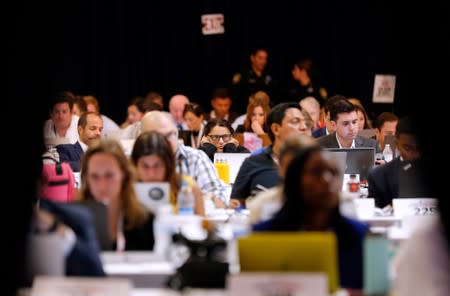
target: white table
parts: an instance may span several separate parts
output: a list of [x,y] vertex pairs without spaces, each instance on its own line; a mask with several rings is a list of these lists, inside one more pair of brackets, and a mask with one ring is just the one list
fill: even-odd
[[101,252],[101,258],[105,272],[111,277],[128,278],[133,281],[134,287],[141,288],[159,288],[166,287],[166,283],[170,275],[175,274],[175,268],[166,260],[153,252],[132,251],[120,252],[109,251],[107,252]]

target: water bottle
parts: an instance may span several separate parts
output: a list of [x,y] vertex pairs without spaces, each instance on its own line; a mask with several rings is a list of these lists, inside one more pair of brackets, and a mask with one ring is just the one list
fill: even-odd
[[181,188],[180,189],[178,193],[177,198],[178,214],[181,215],[193,215],[194,213],[194,202],[195,204],[194,196],[192,190],[187,181],[188,180],[182,180]]
[[390,146],[390,144],[385,144],[385,147],[383,151],[383,156],[385,161],[388,162],[392,161],[393,157],[393,152]]

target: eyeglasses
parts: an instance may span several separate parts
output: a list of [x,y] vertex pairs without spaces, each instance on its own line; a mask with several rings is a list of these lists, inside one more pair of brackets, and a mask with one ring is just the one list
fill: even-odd
[[231,138],[231,134],[227,134],[225,135],[208,135],[212,141],[217,142],[221,139],[225,142],[228,142]]

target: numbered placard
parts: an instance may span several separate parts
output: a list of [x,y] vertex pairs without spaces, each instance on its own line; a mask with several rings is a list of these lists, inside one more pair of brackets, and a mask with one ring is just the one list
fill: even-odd
[[393,204],[394,212],[395,216],[402,218],[406,216],[418,216],[433,215],[438,213],[438,206],[437,199],[433,198],[393,198]]
[[224,23],[224,15],[222,14],[206,14],[201,16],[202,28],[202,34],[205,35],[220,34],[224,34],[225,30]]

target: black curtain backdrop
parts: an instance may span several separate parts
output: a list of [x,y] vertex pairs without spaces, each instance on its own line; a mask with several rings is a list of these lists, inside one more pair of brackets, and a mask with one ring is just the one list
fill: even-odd
[[[386,110],[394,110],[399,116],[412,112],[417,115],[424,133],[431,139],[441,139],[443,130],[448,126],[448,109],[440,106],[449,99],[449,80],[448,70],[450,14],[445,1],[432,1],[420,2],[416,5],[383,0],[351,1],[256,1],[206,0],[202,1],[144,0],[138,1],[98,0],[32,1],[14,0],[0,12],[5,33],[0,35],[7,52],[1,51],[5,61],[6,91],[2,93],[2,113],[3,138],[16,149],[13,157],[5,156],[1,165],[7,173],[2,182],[14,191],[4,197],[5,207],[16,216],[3,215],[2,225],[13,225],[4,229],[8,240],[4,254],[9,257],[4,290],[6,295],[14,295],[23,273],[24,248],[36,183],[40,172],[40,156],[43,150],[42,123],[48,116],[46,102],[54,90],[69,89],[80,94],[93,93],[99,98],[103,112],[119,122],[124,119],[127,102],[132,96],[143,95],[150,90],[161,91],[166,100],[177,92],[185,93],[193,100],[208,106],[212,88],[230,83],[233,72],[247,65],[249,50],[256,45],[266,45],[270,53],[269,67],[286,86],[289,81],[292,62],[298,56],[309,56],[315,61],[331,94],[337,93],[360,98],[374,114]],[[395,104],[374,105],[370,103],[375,73],[396,74],[397,78]],[[201,36],[200,17],[204,13],[223,13],[225,17],[225,35]],[[433,145],[427,145],[428,156],[434,153]],[[438,160],[448,166],[445,157]]]
[[[441,2],[427,6],[395,3],[388,1],[331,1],[321,0],[299,1],[257,1],[207,0],[199,1],[147,0],[125,1],[114,0],[82,1],[67,0],[48,4],[33,4],[33,9],[26,5],[22,8],[40,22],[48,22],[42,41],[35,36],[36,42],[44,42],[57,47],[50,50],[53,54],[48,65],[51,69],[48,77],[53,89],[69,89],[79,94],[95,94],[100,101],[102,112],[120,123],[125,119],[127,102],[135,95],[144,95],[152,89],[163,94],[167,106],[169,97],[177,93],[184,93],[193,101],[200,102],[208,111],[212,88],[230,85],[233,73],[249,65],[249,51],[256,46],[265,46],[269,51],[269,68],[285,89],[291,81],[291,70],[293,62],[298,58],[307,56],[313,59],[330,94],[340,94],[361,99],[373,117],[381,111],[393,111],[401,115],[406,112],[409,101],[407,88],[414,89],[408,82],[415,71],[415,65],[428,62],[425,53],[435,54],[434,50],[421,51],[416,48],[428,44],[434,49],[433,43],[445,36],[443,29],[449,23],[444,11],[440,8]],[[374,74],[397,74],[395,104],[371,104]],[[225,17],[225,35],[201,35],[201,15],[207,13],[223,13]],[[22,26],[31,30],[37,23],[25,22]],[[411,53],[415,54],[412,59],[407,55]]]

